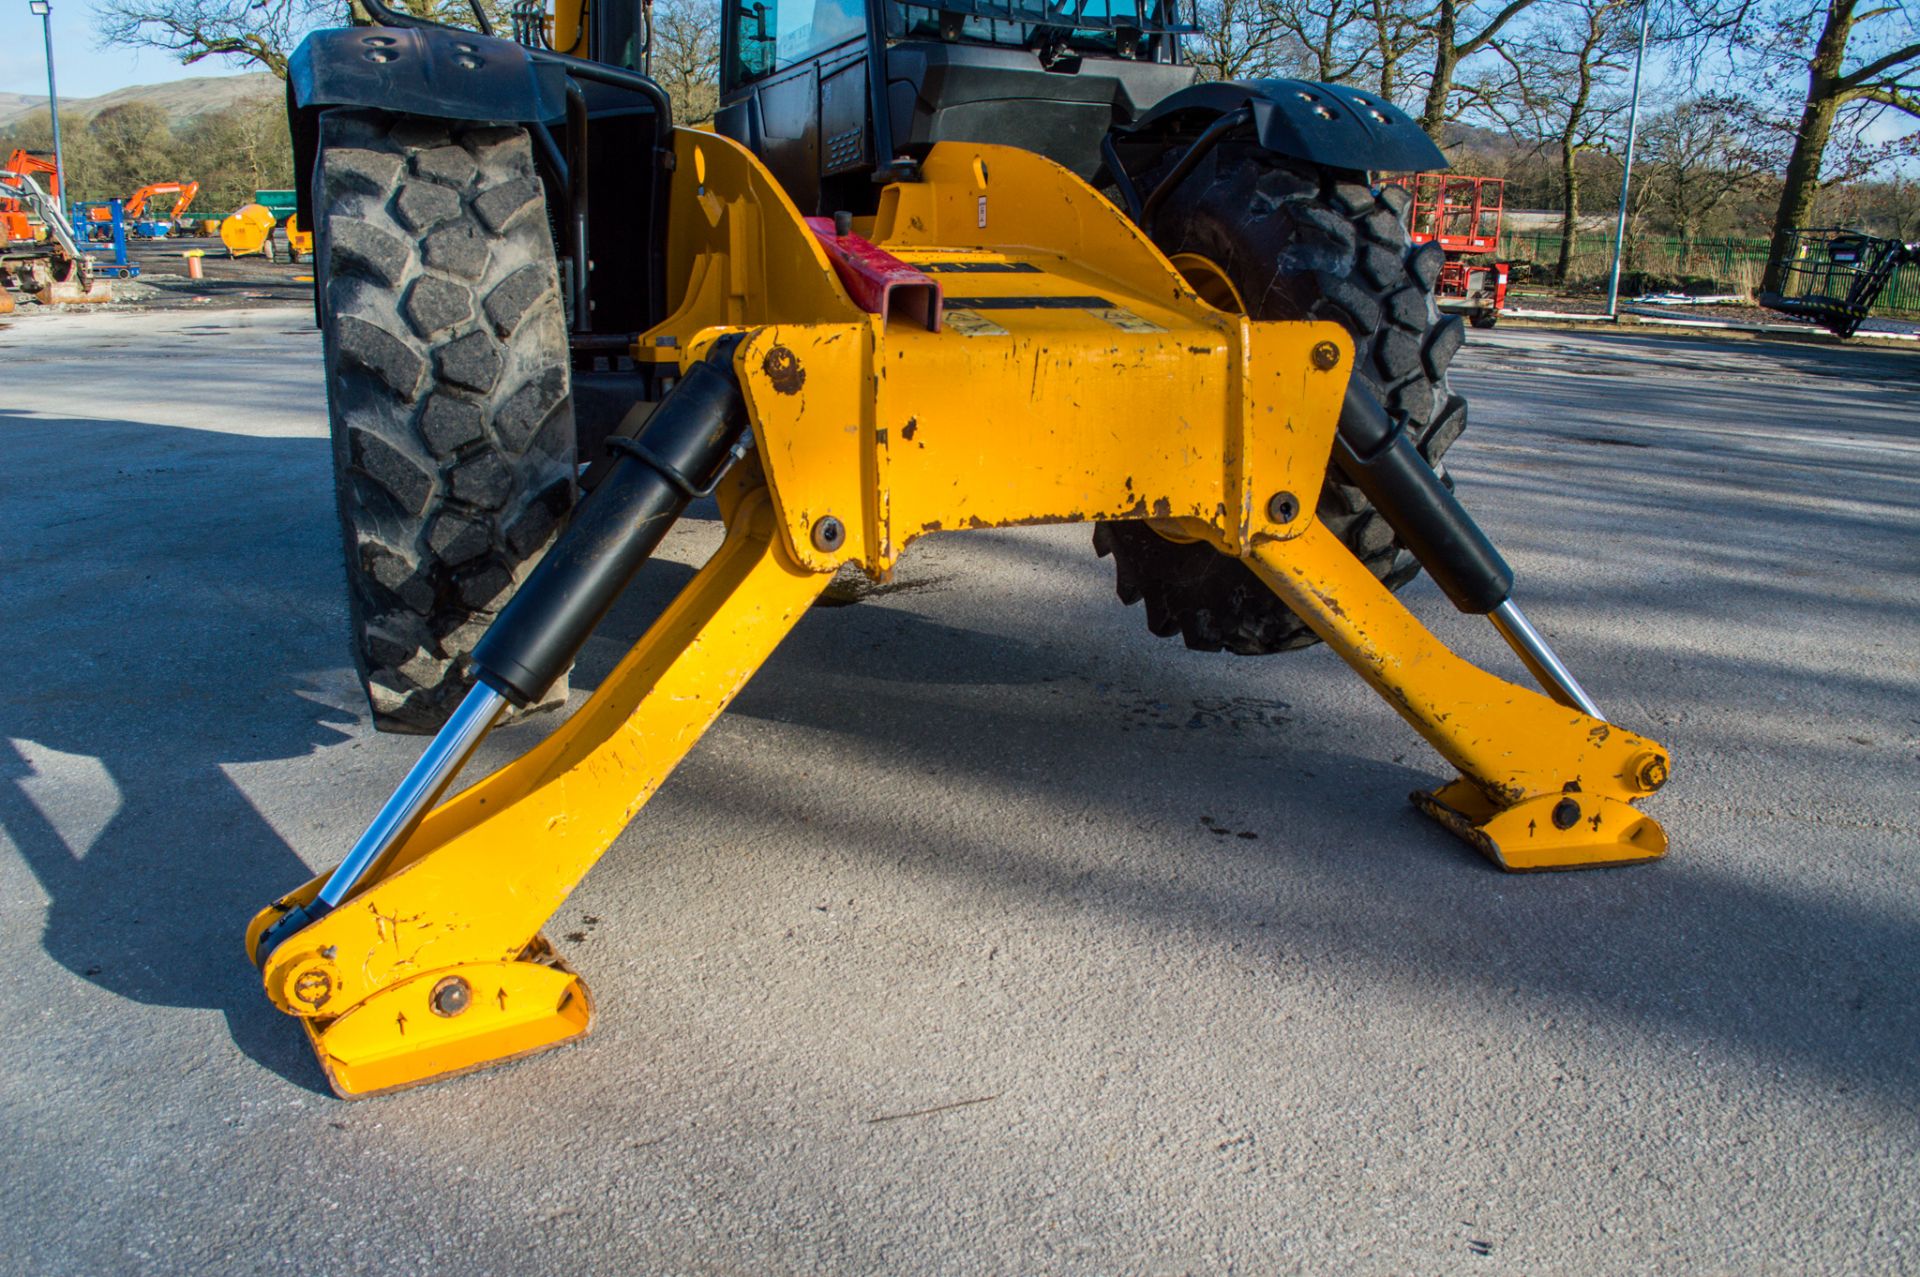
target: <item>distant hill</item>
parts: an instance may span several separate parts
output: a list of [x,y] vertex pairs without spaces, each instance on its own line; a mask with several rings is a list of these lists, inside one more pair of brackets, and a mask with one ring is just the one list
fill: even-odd
[[[229,76],[191,78],[162,84],[133,86],[85,99],[61,98],[62,118],[74,115],[88,119],[105,110],[134,102],[144,102],[159,108],[176,125],[238,105],[277,103],[283,99],[284,84],[269,72],[259,72]],[[0,92],[0,127],[5,127],[46,106],[46,96]]]
[[8,92],[0,92],[0,127],[5,125],[45,103],[45,97],[36,98],[26,95]]

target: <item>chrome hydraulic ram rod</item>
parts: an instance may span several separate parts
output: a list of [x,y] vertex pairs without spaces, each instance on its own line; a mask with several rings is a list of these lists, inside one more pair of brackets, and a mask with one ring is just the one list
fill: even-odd
[[1592,717],[1604,719],[1603,715],[1573,675],[1510,597],[1490,612],[1491,622],[1543,687],[1561,689],[1573,706]]
[[472,658],[477,682],[309,905],[295,907],[263,934],[255,956],[262,963],[282,942],[344,902],[408,837],[445,792],[458,771],[507,708],[536,702],[572,663],[589,636],[692,500],[708,493],[747,443],[746,407],[730,362],[737,340],[726,340],[676,384],[637,438],[609,441],[619,458],[476,645]]
[[1370,390],[1356,378],[1348,383],[1333,454],[1341,470],[1366,496],[1460,611],[1486,615],[1538,682],[1555,700],[1598,718],[1604,718],[1580,684],[1512,600],[1513,570],[1420,452],[1400,421],[1391,418]]
[[452,779],[508,706],[508,698],[482,680],[471,689],[435,737],[323,887],[316,901],[319,912],[330,910],[341,903],[363,876],[412,830],[446,790]]

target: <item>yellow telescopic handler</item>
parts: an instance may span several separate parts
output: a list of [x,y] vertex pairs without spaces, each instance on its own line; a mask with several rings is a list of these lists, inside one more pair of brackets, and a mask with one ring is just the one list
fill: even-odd
[[[366,0],[381,25],[316,32],[293,59],[290,93],[302,225],[311,227],[357,663],[381,728],[434,733],[423,754],[341,864],[264,908],[245,940],[273,1003],[301,1022],[334,1089],[350,1099],[410,1086],[556,1046],[590,1029],[588,986],[540,934],[544,923],[843,568],[883,580],[915,537],[938,531],[1084,521],[1153,630],[1199,648],[1257,655],[1325,641],[1453,767],[1455,777],[1413,801],[1508,870],[1565,869],[1659,858],[1666,836],[1632,804],[1661,788],[1669,762],[1659,744],[1605,719],[1513,602],[1511,570],[1455,498],[1440,459],[1466,422],[1446,375],[1463,329],[1432,304],[1441,251],[1407,244],[1404,194],[1369,175],[1440,168],[1445,160],[1404,114],[1364,91],[1292,81],[1196,83],[1175,0],[727,0],[715,131],[678,128],[647,67],[651,15],[642,1],[516,12],[513,40],[431,24]],[[690,502],[712,495],[727,528],[720,548],[573,715],[516,761],[454,793],[459,768],[502,716],[556,699],[587,637]],[[1423,568],[1461,610],[1489,616],[1543,690],[1507,683],[1449,652],[1393,595]]]

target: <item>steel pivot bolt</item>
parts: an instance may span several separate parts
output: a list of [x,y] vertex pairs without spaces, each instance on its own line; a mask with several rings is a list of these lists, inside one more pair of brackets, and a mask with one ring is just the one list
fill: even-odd
[[1313,346],[1310,355],[1310,360],[1315,369],[1322,371],[1329,371],[1338,365],[1340,358],[1339,348],[1334,342],[1324,341]]
[[286,998],[285,1009],[293,1015],[307,1017],[318,1015],[332,1000],[342,985],[336,967],[322,956],[304,956],[286,969],[279,977]]
[[1634,780],[1637,786],[1649,793],[1659,790],[1669,779],[1669,771],[1666,759],[1659,754],[1648,752],[1638,756],[1631,765]]
[[1294,521],[1299,512],[1299,503],[1293,493],[1283,490],[1273,495],[1267,505],[1267,514],[1271,521],[1278,524],[1288,524]]
[[843,544],[845,537],[845,530],[842,522],[832,516],[825,516],[815,522],[811,535],[813,546],[824,552],[833,552]]
[[1556,828],[1564,831],[1572,828],[1580,819],[1582,814],[1580,804],[1572,798],[1563,798],[1552,808],[1551,819]]
[[293,981],[293,996],[301,1002],[316,1009],[322,1007],[332,996],[333,982],[329,973],[323,969],[312,968],[301,971]]
[[436,984],[430,994],[429,1005],[434,1014],[448,1018],[457,1016],[464,1012],[470,1004],[471,992],[468,981],[456,976],[443,979]]

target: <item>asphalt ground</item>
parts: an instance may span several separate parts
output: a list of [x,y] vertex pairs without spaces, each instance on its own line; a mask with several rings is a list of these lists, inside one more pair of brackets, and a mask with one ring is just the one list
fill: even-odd
[[[0,329],[0,1002],[0,1272],[687,1273],[1896,1273],[1920,1271],[1920,785],[1920,357],[1904,351],[1507,327],[1473,336],[1457,367],[1476,418],[1450,461],[1462,495],[1517,566],[1522,601],[1612,717],[1671,746],[1676,779],[1648,805],[1673,839],[1667,861],[1619,871],[1506,877],[1411,811],[1406,792],[1444,778],[1441,762],[1323,648],[1255,661],[1187,652],[1117,603],[1084,527],[960,533],[921,543],[901,591],[810,616],[556,916],[549,930],[596,990],[598,1030],[581,1045],[448,1083],[349,1106],[327,1095],[297,1026],[268,1005],[239,941],[252,911],[339,857],[421,745],[371,733],[348,666],[316,340],[296,309],[26,316]],[[687,521],[584,657],[574,685],[589,688],[718,538],[711,518]],[[1516,663],[1423,580],[1404,596],[1449,642],[1511,677]],[[553,720],[497,732],[478,765],[511,758]]]

